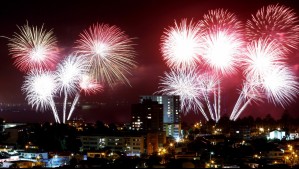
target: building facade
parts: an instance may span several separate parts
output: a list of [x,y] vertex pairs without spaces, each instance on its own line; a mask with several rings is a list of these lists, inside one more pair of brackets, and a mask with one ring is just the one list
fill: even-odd
[[163,146],[166,142],[166,137],[165,132],[157,131],[153,131],[155,132],[148,132],[146,136],[146,153],[149,155],[154,154],[152,153],[158,152],[159,148],[163,148]]
[[163,123],[168,123],[172,124],[177,123],[181,123],[181,115],[180,102],[180,98],[179,96],[175,96],[157,95],[145,95],[140,97],[140,103],[147,99],[151,99],[152,101],[156,101],[160,104],[163,104]]
[[150,99],[145,99],[141,102],[143,103],[133,104],[132,106],[131,113],[132,121],[131,119],[132,125],[132,130],[149,131],[163,131],[163,105],[158,103],[157,101],[153,101]]
[[85,136],[80,136],[80,139],[82,143],[82,147],[81,149],[82,151],[93,150],[99,150],[103,148],[109,148],[113,151],[117,151],[124,152],[129,156],[140,156],[143,152],[144,154],[144,136],[140,135],[131,135],[128,133],[123,133],[121,134],[120,133],[113,135],[109,135]]
[[158,103],[163,105],[163,131],[167,132],[166,133],[166,137],[172,136],[173,137],[177,140],[180,139],[181,125],[181,110],[180,105],[181,107],[180,97],[178,96],[155,95],[143,95],[145,96],[140,96],[140,103],[141,103],[145,100],[150,99],[153,101],[157,101]]

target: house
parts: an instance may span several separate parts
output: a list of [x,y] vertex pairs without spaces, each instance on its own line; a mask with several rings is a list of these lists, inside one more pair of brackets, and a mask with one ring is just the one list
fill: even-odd
[[267,139],[270,140],[278,139],[281,140],[285,138],[286,138],[286,132],[282,130],[275,129],[275,130],[270,131],[268,135],[267,134]]

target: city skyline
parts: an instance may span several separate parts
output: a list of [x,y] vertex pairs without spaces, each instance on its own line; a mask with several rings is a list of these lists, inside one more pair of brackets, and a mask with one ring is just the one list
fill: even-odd
[[[83,96],[82,99],[88,101],[96,101],[106,103],[110,105],[93,113],[89,113],[89,119],[97,118],[99,120],[130,121],[131,104],[139,103],[139,96],[146,95],[151,95],[158,90],[160,79],[164,72],[169,70],[163,60],[160,49],[161,37],[166,28],[173,24],[174,20],[178,21],[184,18],[196,20],[200,20],[208,10],[221,8],[226,9],[236,14],[240,20],[244,22],[259,9],[264,6],[278,3],[294,9],[298,17],[299,11],[295,1],[259,1],[249,2],[227,1],[229,2],[215,1],[213,3],[206,1],[189,1],[185,2],[179,1],[150,1],[142,2],[130,0],[118,2],[114,1],[92,2],[44,2],[30,1],[22,2],[12,1],[0,3],[0,18],[3,24],[1,29],[0,36],[11,37],[17,30],[17,25],[22,26],[28,21],[29,25],[39,26],[43,26],[48,30],[53,29],[54,35],[56,36],[63,55],[68,55],[74,46],[74,42],[79,38],[79,34],[93,24],[98,23],[105,23],[118,26],[129,36],[133,39],[134,47],[136,51],[137,68],[132,71],[132,75],[128,76],[131,86],[120,84],[113,88],[106,87],[103,92],[90,96]],[[25,74],[18,71],[13,64],[13,60],[8,53],[7,39],[2,37],[0,41],[1,48],[0,52],[1,56],[0,61],[0,76],[1,80],[0,89],[0,102],[9,103],[26,103],[25,96],[21,91],[21,86],[23,82]],[[223,82],[223,111],[229,114],[237,97],[236,94],[231,95],[231,93],[237,93],[236,86],[240,81],[242,75],[240,72],[232,80],[225,79]],[[263,104],[249,106],[243,115],[245,116],[249,115],[262,117],[270,113],[274,118],[279,118],[284,109],[267,103]],[[299,50],[295,50],[288,61],[297,76],[299,68]],[[183,115],[182,119],[186,121],[204,119],[200,113],[196,116],[192,111],[186,116]],[[298,116],[297,110],[299,106],[296,98],[295,102],[286,107],[293,116]],[[31,113],[22,116],[29,119],[39,119],[35,116],[45,116],[39,112],[37,113]],[[114,107],[118,104],[123,104],[120,108]],[[11,114],[12,117],[18,114]],[[54,119],[47,119],[51,121]]]

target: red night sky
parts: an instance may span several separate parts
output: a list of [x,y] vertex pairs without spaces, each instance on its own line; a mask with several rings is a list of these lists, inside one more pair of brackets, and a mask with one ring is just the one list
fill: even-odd
[[[17,25],[22,26],[28,21],[30,25],[40,26],[43,24],[46,29],[53,29],[54,33],[57,38],[63,54],[67,55],[71,51],[74,44],[82,30],[86,29],[91,25],[95,23],[105,23],[118,26],[128,35],[134,39],[135,47],[137,54],[138,67],[132,71],[132,75],[128,77],[132,86],[120,85],[112,89],[107,87],[104,92],[96,95],[83,97],[83,100],[104,102],[108,105],[97,110],[88,111],[78,115],[84,118],[88,121],[92,121],[96,119],[108,122],[130,122],[130,110],[131,104],[138,103],[140,95],[150,95],[158,90],[160,77],[163,76],[164,72],[169,70],[162,58],[160,47],[161,37],[166,28],[173,25],[174,20],[180,20],[183,18],[189,18],[195,20],[202,19],[203,14],[212,9],[223,8],[235,13],[240,20],[244,22],[259,9],[266,5],[278,3],[294,9],[299,17],[299,4],[294,0],[273,1],[267,0],[234,1],[230,0],[225,1],[223,0],[212,1],[204,0],[182,0],[178,1],[166,0],[161,1],[157,0],[147,0],[143,1],[133,0],[123,0],[119,1],[113,0],[90,1],[86,0],[74,1],[27,1],[0,1],[0,19],[1,23],[0,32],[0,36],[10,37],[14,32],[18,31]],[[25,96],[21,91],[21,86],[24,79],[24,74],[19,71],[13,65],[13,60],[9,54],[7,45],[8,41],[6,38],[0,38],[0,102],[5,103],[26,103]],[[237,94],[241,84],[241,73],[223,80],[222,111],[230,113],[237,98]],[[243,114],[243,116],[250,115],[257,117],[263,117],[269,113],[275,118],[279,118],[284,109],[279,107],[275,107],[273,104],[261,103],[262,104],[249,106]],[[25,114],[15,113],[3,113],[3,117],[12,121],[53,121],[51,113],[32,112]],[[299,49],[288,58],[290,64],[298,76],[299,68]],[[199,119],[203,119],[201,115],[196,115],[191,112],[182,118],[186,121],[193,122]],[[297,116],[299,106],[298,101],[286,108],[292,115]]]

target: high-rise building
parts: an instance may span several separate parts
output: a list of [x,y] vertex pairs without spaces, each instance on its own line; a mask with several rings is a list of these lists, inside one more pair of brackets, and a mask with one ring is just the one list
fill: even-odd
[[163,131],[165,131],[167,137],[171,136],[175,138],[175,139],[179,139],[180,138],[181,124],[181,113],[180,104],[181,104],[179,96],[156,95],[155,95],[143,95],[145,96],[140,96],[140,103],[141,103],[145,100],[151,99],[150,100],[158,102],[158,103],[163,105]]
[[141,102],[143,103],[133,104],[132,107],[131,111],[132,119],[132,130],[155,131],[163,131],[163,105],[158,103],[157,101],[153,101],[150,99],[145,99]]
[[175,96],[157,95],[146,95],[140,97],[140,103],[141,103],[146,99],[151,99],[152,101],[156,101],[160,104],[163,104],[163,123],[181,123],[181,115],[180,102],[180,98],[179,96]]

